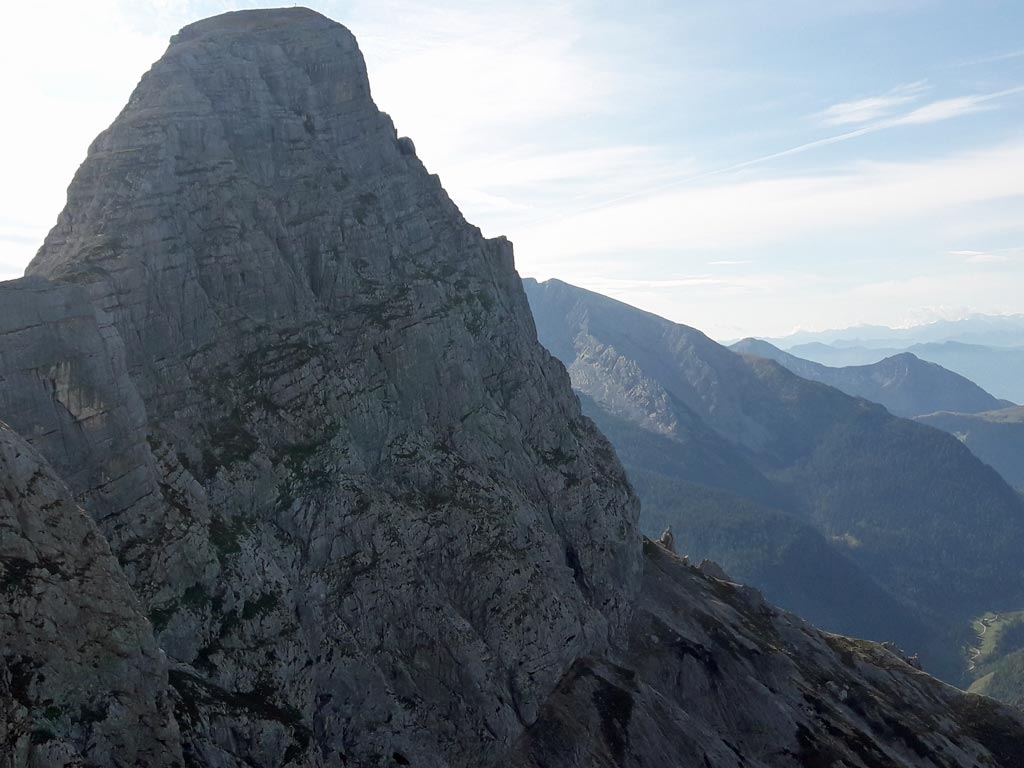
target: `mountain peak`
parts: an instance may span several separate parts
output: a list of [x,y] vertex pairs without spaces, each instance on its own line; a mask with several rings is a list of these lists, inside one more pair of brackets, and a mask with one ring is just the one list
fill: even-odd
[[[199,750],[235,749],[239,764],[280,765],[306,750],[366,764],[382,754],[409,755],[413,764],[475,765],[491,744],[512,744],[575,658],[599,654],[626,625],[643,567],[637,503],[612,450],[581,413],[562,369],[539,345],[507,239],[486,239],[470,225],[371,99],[362,56],[350,32],[309,10],[232,13],[187,27],[142,79],[124,110],[96,140],[68,189],[67,205],[29,269],[33,279],[4,286],[16,297],[0,301],[0,378],[0,409],[19,433],[40,435],[37,448],[70,476],[121,559],[175,671],[169,682],[188,701],[251,696],[255,682],[273,692],[259,720],[226,732],[197,719],[185,738]],[[422,641],[442,650],[437,664],[406,652]],[[83,305],[78,324],[64,322],[71,296]],[[66,427],[82,438],[72,449],[54,439]],[[46,284],[53,301],[37,302],[27,289]],[[369,702],[352,710],[350,692],[366,690]],[[29,341],[15,332],[25,326],[47,330]],[[274,654],[247,653],[255,637]],[[313,744],[314,714],[327,737]],[[39,366],[63,379],[30,378]],[[154,536],[155,529],[181,532],[173,541]]]
[[198,21],[184,27],[175,35],[171,37],[171,44],[187,42],[213,36],[240,34],[250,37],[272,31],[286,30],[293,33],[301,29],[310,30],[320,30],[327,29],[348,31],[344,26],[309,8],[303,7],[258,9],[232,11]]
[[892,355],[884,359],[889,361],[902,363],[908,365],[921,364],[925,363],[921,359],[911,352],[902,352]]
[[[74,278],[122,305],[139,305],[146,292],[160,291],[146,276],[165,274],[169,290],[200,293],[193,302],[175,301],[174,313],[227,304],[256,323],[306,316],[312,299],[336,300],[337,264],[353,252],[352,243],[384,225],[382,213],[408,204],[390,199],[402,184],[388,186],[381,181],[406,179],[444,201],[446,220],[461,228],[466,223],[372,99],[364,61],[354,37],[346,28],[306,8],[231,12],[186,26],[141,80],[118,118],[95,140],[69,188],[66,208],[26,272],[50,278]],[[117,297],[98,284],[118,283]]]

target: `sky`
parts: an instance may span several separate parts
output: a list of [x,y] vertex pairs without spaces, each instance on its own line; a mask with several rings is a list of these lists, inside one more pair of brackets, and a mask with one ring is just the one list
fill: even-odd
[[[608,295],[725,339],[873,323],[902,326],[976,313],[1024,313],[1024,2],[911,0],[636,0],[632,2],[332,0],[307,4],[353,30],[366,57],[375,101],[416,144],[418,154],[470,220],[488,236],[507,235],[514,243],[519,273],[543,280],[555,277]],[[66,189],[91,140],[115,118],[141,76],[181,26],[205,16],[264,4],[215,0],[37,0],[8,7],[0,34],[0,82],[7,107],[0,122],[0,279],[19,277],[63,206]]]

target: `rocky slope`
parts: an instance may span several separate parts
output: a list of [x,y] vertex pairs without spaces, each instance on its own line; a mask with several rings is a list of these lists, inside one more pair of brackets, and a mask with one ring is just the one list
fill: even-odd
[[628,766],[657,765],[754,767],[783,766],[859,766],[877,768],[912,765],[957,766],[1024,765],[1018,726],[1020,716],[981,696],[968,696],[941,684],[875,644],[818,632],[794,617],[771,608],[753,590],[707,576],[648,541],[644,580],[628,645],[619,663],[582,658],[567,672],[536,723],[527,729],[511,766]]
[[505,240],[487,241],[462,216],[373,102],[356,42],[345,29],[310,11],[226,15],[184,29],[144,79],[113,126],[96,140],[69,190],[68,204],[23,281],[6,286],[27,308],[5,300],[4,371],[18,397],[4,414],[62,469],[111,542],[168,655],[190,758],[204,763],[314,761],[342,753],[367,762],[375,755],[414,754],[459,761],[511,740],[575,657],[601,651],[621,624],[640,571],[636,506],[612,453],[581,414],[561,369],[533,340],[532,323]]
[[985,668],[984,673],[968,689],[973,693],[979,693],[1014,706],[1020,709],[1024,709],[1024,649],[1019,649],[1004,656]]
[[689,429],[681,435],[658,435],[629,420],[610,413],[588,396],[580,394],[585,413],[594,419],[613,445],[643,503],[639,528],[653,538],[671,526],[687,552],[697,559],[708,558],[722,565],[727,573],[744,583],[756,585],[770,600],[834,632],[890,641],[924,655],[929,664],[950,656],[950,674],[955,675],[961,664],[959,656],[937,640],[946,634],[941,622],[893,596],[871,574],[848,555],[847,547],[836,543],[791,509],[792,501],[772,487],[766,476],[757,472],[741,450],[729,447],[723,438],[710,439],[706,431]]
[[[1016,609],[1024,596],[1024,587],[1014,550],[1024,545],[1024,506],[1011,488],[953,439],[887,413],[883,408],[800,378],[768,359],[739,356],[696,331],[556,280],[540,284],[524,282],[536,317],[540,340],[567,364],[574,387],[599,406],[591,415],[616,439],[615,420],[628,422],[650,435],[616,443],[640,492],[647,520],[673,521],[678,531],[717,515],[694,513],[708,502],[680,484],[672,494],[661,492],[640,473],[653,468],[670,480],[700,483],[679,461],[675,470],[655,467],[641,457],[666,450],[642,450],[644,443],[668,441],[696,447],[689,452],[720,456],[723,443],[755,471],[773,488],[774,499],[748,479],[706,472],[702,484],[781,511],[813,527],[902,604],[913,606],[912,611],[893,610],[878,618],[891,626],[890,637],[918,637],[922,618],[932,625],[937,617],[946,628],[941,641],[945,650],[916,646],[932,670],[959,681],[961,633],[970,619],[991,608]],[[843,587],[822,572],[816,583],[832,589],[832,606],[844,606]],[[732,526],[729,505],[717,506],[722,535]],[[736,535],[731,545],[738,556],[748,544]],[[877,624],[852,631],[877,637]],[[784,550],[786,542],[773,537],[765,546]],[[833,616],[811,613],[812,620],[830,622]],[[775,529],[784,540],[791,531]]]
[[0,424],[0,637],[3,641],[0,662],[0,763],[4,765],[70,766],[87,764],[172,766],[181,764],[180,739],[167,688],[167,669],[142,610],[102,535],[43,458],[5,424]]
[[[542,739],[563,726],[565,696],[586,696],[606,725],[580,742],[579,753],[607,763],[656,761],[686,735],[657,731],[671,722],[699,724],[710,765],[772,765],[794,765],[812,750],[889,755],[902,765],[1014,764],[1005,744],[1024,741],[1023,719],[984,700],[966,698],[899,664],[873,646],[849,646],[804,627],[800,647],[786,648],[760,617],[776,614],[748,591],[703,576],[642,542],[636,526],[639,505],[610,446],[582,414],[564,369],[539,345],[508,241],[482,239],[372,101],[360,52],[348,30],[309,10],[228,13],[187,27],[145,76],[116,122],[95,141],[68,191],[68,203],[24,279],[0,285],[0,415],[58,472],[96,526],[80,515],[53,546],[68,563],[88,560],[68,577],[106,589],[78,623],[65,620],[61,600],[13,602],[13,623],[35,617],[48,633],[66,626],[63,642],[14,638],[14,624],[3,624],[3,648],[22,648],[33,665],[64,670],[45,679],[52,689],[11,687],[21,668],[5,654],[0,681],[23,702],[3,709],[2,732],[17,735],[17,750],[2,753],[3,767],[67,763],[109,765],[265,766],[554,764],[565,746]],[[742,737],[742,717],[720,732],[719,708],[754,674],[768,686],[812,650],[821,661],[806,677],[828,707],[852,687],[917,713],[914,726],[937,726],[907,750],[884,722],[846,707],[819,716],[797,687],[751,718],[767,726],[763,737]],[[68,493],[23,483],[14,466],[3,512],[31,529]],[[696,684],[662,707],[655,652]],[[573,686],[588,669],[634,677],[642,691]],[[694,662],[733,681],[698,702]],[[4,531],[4,582],[28,549]],[[677,592],[697,604],[718,589],[724,602],[689,615]],[[117,701],[97,716],[78,706],[105,691]],[[33,738],[42,706],[54,739]],[[665,615],[663,630],[638,619],[644,610]]]
[[979,458],[994,468],[1014,487],[1024,490],[1024,407],[1013,407],[978,414],[941,412],[919,417],[918,421],[938,428],[955,435]]
[[975,413],[1003,408],[1011,403],[997,399],[969,380],[936,364],[924,361],[909,353],[901,353],[869,365],[833,368],[789,354],[766,342],[755,339],[746,339],[730,346],[735,353],[756,355],[774,360],[802,378],[827,384],[851,396],[864,398],[883,405],[892,413],[899,416],[912,417],[943,411]]

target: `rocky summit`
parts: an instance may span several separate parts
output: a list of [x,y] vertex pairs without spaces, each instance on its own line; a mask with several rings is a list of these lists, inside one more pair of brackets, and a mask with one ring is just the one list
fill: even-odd
[[0,766],[293,766],[660,765],[1020,766],[1024,717],[989,700],[944,686],[878,646],[825,634],[768,605],[752,590],[702,572],[637,533],[638,503],[610,446],[581,411],[564,368],[540,346],[507,240],[488,240],[470,225],[373,101],[358,44],[345,28],[307,9],[233,12],[185,27],[142,80],[114,124],[96,139],[68,191],[68,203],[23,279],[0,284],[0,420],[0,648]]

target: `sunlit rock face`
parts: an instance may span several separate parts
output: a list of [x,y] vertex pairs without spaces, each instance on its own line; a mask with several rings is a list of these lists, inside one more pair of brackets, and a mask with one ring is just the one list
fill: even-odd
[[[638,504],[609,445],[581,413],[564,368],[540,347],[507,240],[487,240],[469,224],[371,99],[362,57],[350,32],[309,10],[230,13],[186,27],[141,82],[121,115],[93,144],[68,193],[68,204],[23,280],[0,285],[0,415],[57,469],[109,545],[112,587],[96,608],[144,613],[164,659],[145,636],[135,640],[146,686],[120,695],[121,706],[146,717],[132,736],[136,756],[164,743],[161,761],[201,766],[474,766],[484,764],[648,764],[673,752],[719,766],[774,753],[788,766],[806,743],[833,738],[815,725],[826,716],[858,740],[880,740],[873,721],[839,707],[821,716],[805,704],[798,679],[775,707],[763,691],[755,740],[741,735],[748,722],[721,716],[747,705],[736,693],[756,679],[766,692],[813,651],[826,671],[807,680],[872,688],[875,674],[910,680],[902,662],[885,656],[890,672],[870,666],[875,649],[846,651],[742,589],[646,554],[636,527]],[[920,675],[907,705],[943,721],[925,741],[952,759],[998,758],[996,741],[941,706],[955,695]],[[84,630],[66,624],[71,649],[37,643],[28,654],[44,664],[61,652],[97,687],[119,649],[110,647],[91,674],[81,650]],[[806,641],[789,649],[763,623],[768,611]],[[32,516],[47,497],[30,493],[13,501],[13,516]],[[96,765],[158,763],[83,749]],[[619,674],[598,697],[572,682]],[[31,740],[12,765],[47,764]],[[1024,734],[1016,717],[996,709],[1004,733]],[[573,739],[555,738],[574,701]],[[586,724],[610,711],[614,720],[595,731]],[[696,723],[698,735],[684,745],[682,726]],[[678,591],[709,607],[692,613]],[[749,620],[755,625],[741,638],[732,634]],[[908,765],[932,764],[908,751]]]

